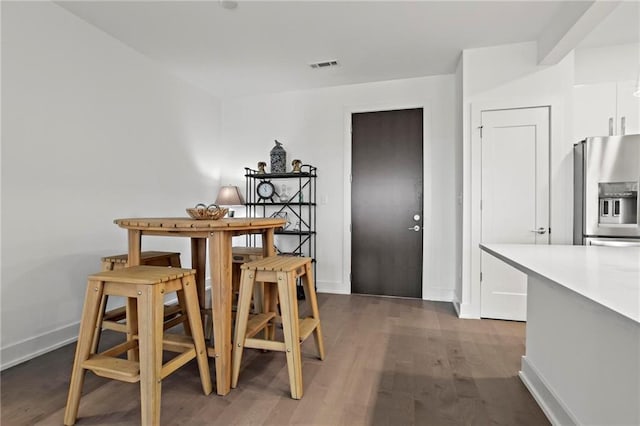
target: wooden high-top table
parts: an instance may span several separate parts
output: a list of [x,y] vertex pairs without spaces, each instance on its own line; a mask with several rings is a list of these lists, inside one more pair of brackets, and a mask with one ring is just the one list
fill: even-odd
[[231,375],[232,325],[231,307],[232,303],[232,237],[247,234],[262,234],[263,256],[274,256],[274,230],[283,227],[287,221],[279,218],[231,218],[216,220],[198,220],[187,218],[127,218],[114,220],[115,224],[128,230],[128,253],[130,266],[140,265],[141,236],[174,236],[191,238],[192,268],[196,270],[196,280],[200,305],[203,310],[205,306],[206,243],[208,240],[210,271],[211,277],[213,330],[215,346],[208,351],[215,360],[217,394],[225,395],[230,391]]

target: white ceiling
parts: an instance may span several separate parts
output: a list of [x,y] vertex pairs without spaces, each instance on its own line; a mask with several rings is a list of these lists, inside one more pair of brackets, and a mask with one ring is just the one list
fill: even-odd
[[[59,5],[155,61],[177,76],[221,97],[358,83],[453,73],[462,49],[536,40],[558,13],[577,13],[585,7],[575,2],[549,1],[486,2],[482,1],[366,2],[299,1],[295,2],[273,1],[241,1],[235,10],[225,9],[216,1],[62,1]],[[331,69],[310,69],[308,63],[337,59],[341,66]]]

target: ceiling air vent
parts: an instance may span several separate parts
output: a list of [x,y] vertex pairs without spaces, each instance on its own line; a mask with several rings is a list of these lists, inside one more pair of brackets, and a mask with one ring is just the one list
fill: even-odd
[[310,64],[310,67],[314,69],[318,69],[325,68],[334,67],[339,65],[337,61],[338,60],[329,60],[331,61],[326,61],[314,63]]

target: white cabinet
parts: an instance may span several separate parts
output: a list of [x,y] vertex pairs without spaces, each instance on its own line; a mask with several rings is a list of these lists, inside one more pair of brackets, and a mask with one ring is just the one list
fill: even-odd
[[573,92],[573,123],[574,131],[573,136],[573,141],[577,142],[591,136],[605,136],[609,135],[609,126],[615,126],[616,104],[616,83],[603,83],[597,84],[575,86]]
[[[626,81],[617,83],[617,112],[619,128],[618,134],[636,134],[640,133],[640,97],[634,96],[633,93],[636,89],[637,82],[633,81]],[[621,127],[625,127],[624,131]]]
[[640,133],[640,98],[633,96],[635,81],[624,81],[622,82],[613,82],[575,86],[573,92],[573,138],[575,142],[591,136],[602,136]]

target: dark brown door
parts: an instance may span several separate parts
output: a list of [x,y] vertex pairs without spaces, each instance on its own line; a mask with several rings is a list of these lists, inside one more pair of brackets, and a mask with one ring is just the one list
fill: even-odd
[[423,144],[423,109],[413,109],[352,114],[352,232],[351,237],[352,281],[352,293],[422,298],[422,244]]

